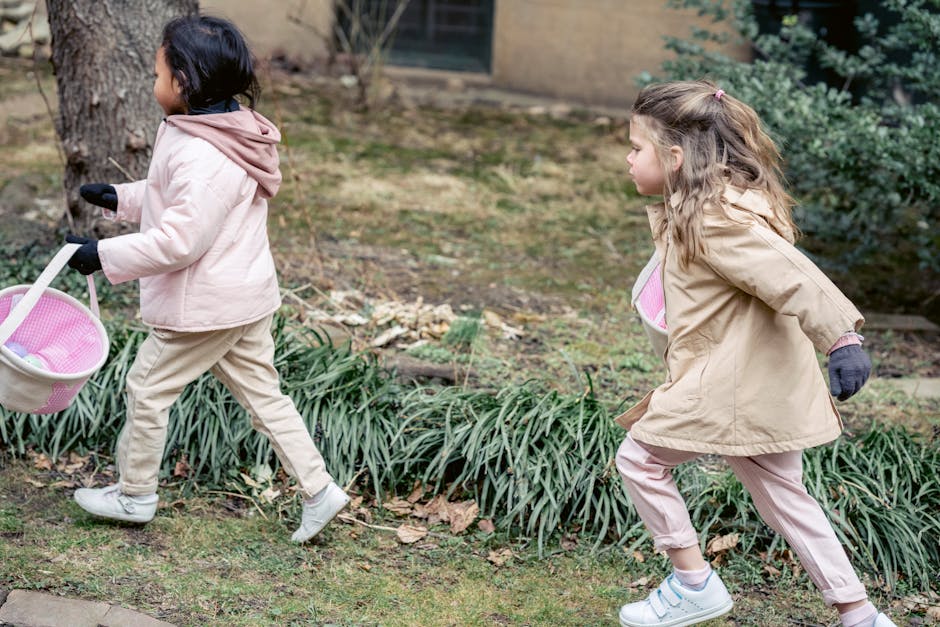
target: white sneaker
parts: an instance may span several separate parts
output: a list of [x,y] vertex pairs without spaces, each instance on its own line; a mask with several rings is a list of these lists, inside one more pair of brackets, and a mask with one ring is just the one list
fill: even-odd
[[74,494],[75,501],[86,511],[97,516],[117,520],[138,523],[146,523],[153,519],[156,512],[158,500],[156,493],[138,496],[127,495],[120,491],[120,485],[113,485],[103,488],[81,488],[76,490]]
[[680,581],[671,573],[646,600],[625,605],[620,609],[619,618],[622,627],[679,627],[697,624],[730,611],[733,605],[733,601],[720,578],[713,571],[702,590],[693,590],[683,586]]
[[874,622],[872,627],[897,627],[895,623],[887,616],[883,613],[879,613]]
[[315,496],[319,499],[313,504],[304,503],[301,524],[292,536],[292,542],[303,543],[315,536],[348,504],[350,500],[347,494],[334,482],[330,482],[321,492]]

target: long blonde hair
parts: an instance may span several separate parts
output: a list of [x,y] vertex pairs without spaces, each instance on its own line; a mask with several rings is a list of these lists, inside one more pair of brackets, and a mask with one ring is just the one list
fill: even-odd
[[[745,189],[757,189],[764,193],[773,212],[772,228],[792,242],[798,231],[792,219],[792,208],[796,201],[785,191],[780,154],[773,141],[764,130],[755,111],[749,106],[719,89],[712,82],[702,80],[652,84],[641,90],[632,108],[633,120],[645,130],[655,147],[665,174],[664,193],[667,219],[660,226],[671,238],[671,244],[678,247],[680,263],[685,266],[706,249],[703,230],[703,213],[706,205],[721,206],[721,196],[727,183]],[[674,161],[669,149],[678,145],[683,151],[683,165],[674,171],[671,165]],[[678,199],[675,205],[670,201],[675,193]]]

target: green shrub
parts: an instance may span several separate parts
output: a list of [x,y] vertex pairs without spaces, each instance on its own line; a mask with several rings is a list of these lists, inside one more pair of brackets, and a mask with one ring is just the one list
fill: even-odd
[[[783,149],[788,180],[800,203],[794,215],[807,237],[803,244],[819,263],[850,290],[876,306],[920,310],[940,286],[940,141],[940,109],[934,99],[940,91],[940,13],[938,0],[884,0],[878,19],[870,13],[854,19],[861,44],[854,54],[829,46],[793,17],[784,19],[779,35],[759,34],[751,3],[745,0],[672,0],[671,5],[698,9],[699,13],[730,24],[738,39],[755,50],[753,62],[742,62],[715,51],[715,44],[733,41],[723,30],[696,29],[691,40],[668,38],[666,46],[677,55],[663,65],[664,79],[712,78],[728,92],[753,106]],[[811,53],[843,81],[838,87],[807,83],[805,63]],[[940,304],[933,300],[930,317],[940,317]],[[647,74],[640,83],[655,80]]]

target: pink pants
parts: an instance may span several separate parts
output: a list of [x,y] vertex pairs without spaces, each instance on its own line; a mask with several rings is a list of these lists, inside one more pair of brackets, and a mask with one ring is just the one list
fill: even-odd
[[[748,457],[723,457],[751,495],[759,513],[770,527],[783,536],[795,552],[811,580],[821,591],[827,605],[848,603],[865,599],[867,595],[831,525],[816,500],[810,496],[802,482],[802,451],[794,451]],[[660,551],[698,545],[698,536],[692,525],[686,505],[677,488],[671,472],[678,464],[694,459],[702,454],[658,447],[638,442],[628,435],[617,451],[616,464],[638,513],[653,536],[655,548]]]

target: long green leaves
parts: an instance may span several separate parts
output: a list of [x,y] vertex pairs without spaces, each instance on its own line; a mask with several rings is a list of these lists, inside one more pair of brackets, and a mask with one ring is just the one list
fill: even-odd
[[607,410],[590,397],[563,396],[555,392],[539,393],[532,384],[505,388],[495,395],[453,388],[443,389],[431,399],[422,391],[412,392],[403,403],[407,416],[399,440],[403,476],[416,475],[436,491],[465,491],[476,499],[484,516],[492,517],[528,536],[535,536],[540,547],[560,528],[575,526],[602,540],[615,533],[619,538],[638,522],[611,462],[623,433],[610,420]]
[[[432,388],[402,387],[372,359],[329,344],[312,332],[289,325],[279,316],[274,331],[283,389],[293,398],[338,482],[346,483],[362,477],[377,497],[409,489],[417,479],[432,493],[477,500],[481,512],[510,534],[534,538],[541,550],[561,531],[578,533],[596,542],[639,543],[646,534],[622,487],[612,459],[625,433],[610,421],[609,411],[589,394],[577,396],[542,390],[536,382],[508,386],[495,393],[454,387]],[[834,444],[805,452],[806,487],[821,503],[856,564],[881,577],[887,585],[935,586],[940,576],[940,453],[936,444],[897,428],[877,427],[857,438],[842,438]],[[170,477],[177,460],[187,459],[191,481],[222,489],[233,474],[263,465],[278,467],[270,442],[253,430],[248,416],[216,379],[207,374],[189,386],[172,409],[162,477]],[[124,420],[124,378],[145,332],[115,325],[110,331],[113,351],[105,367],[89,382],[69,409],[51,417],[0,412],[0,443],[19,455],[30,447],[54,457],[71,450],[111,451]],[[773,550],[781,541],[758,516],[745,490],[720,460],[707,458],[678,468],[675,473],[703,542],[716,535],[737,532],[743,549]]]

